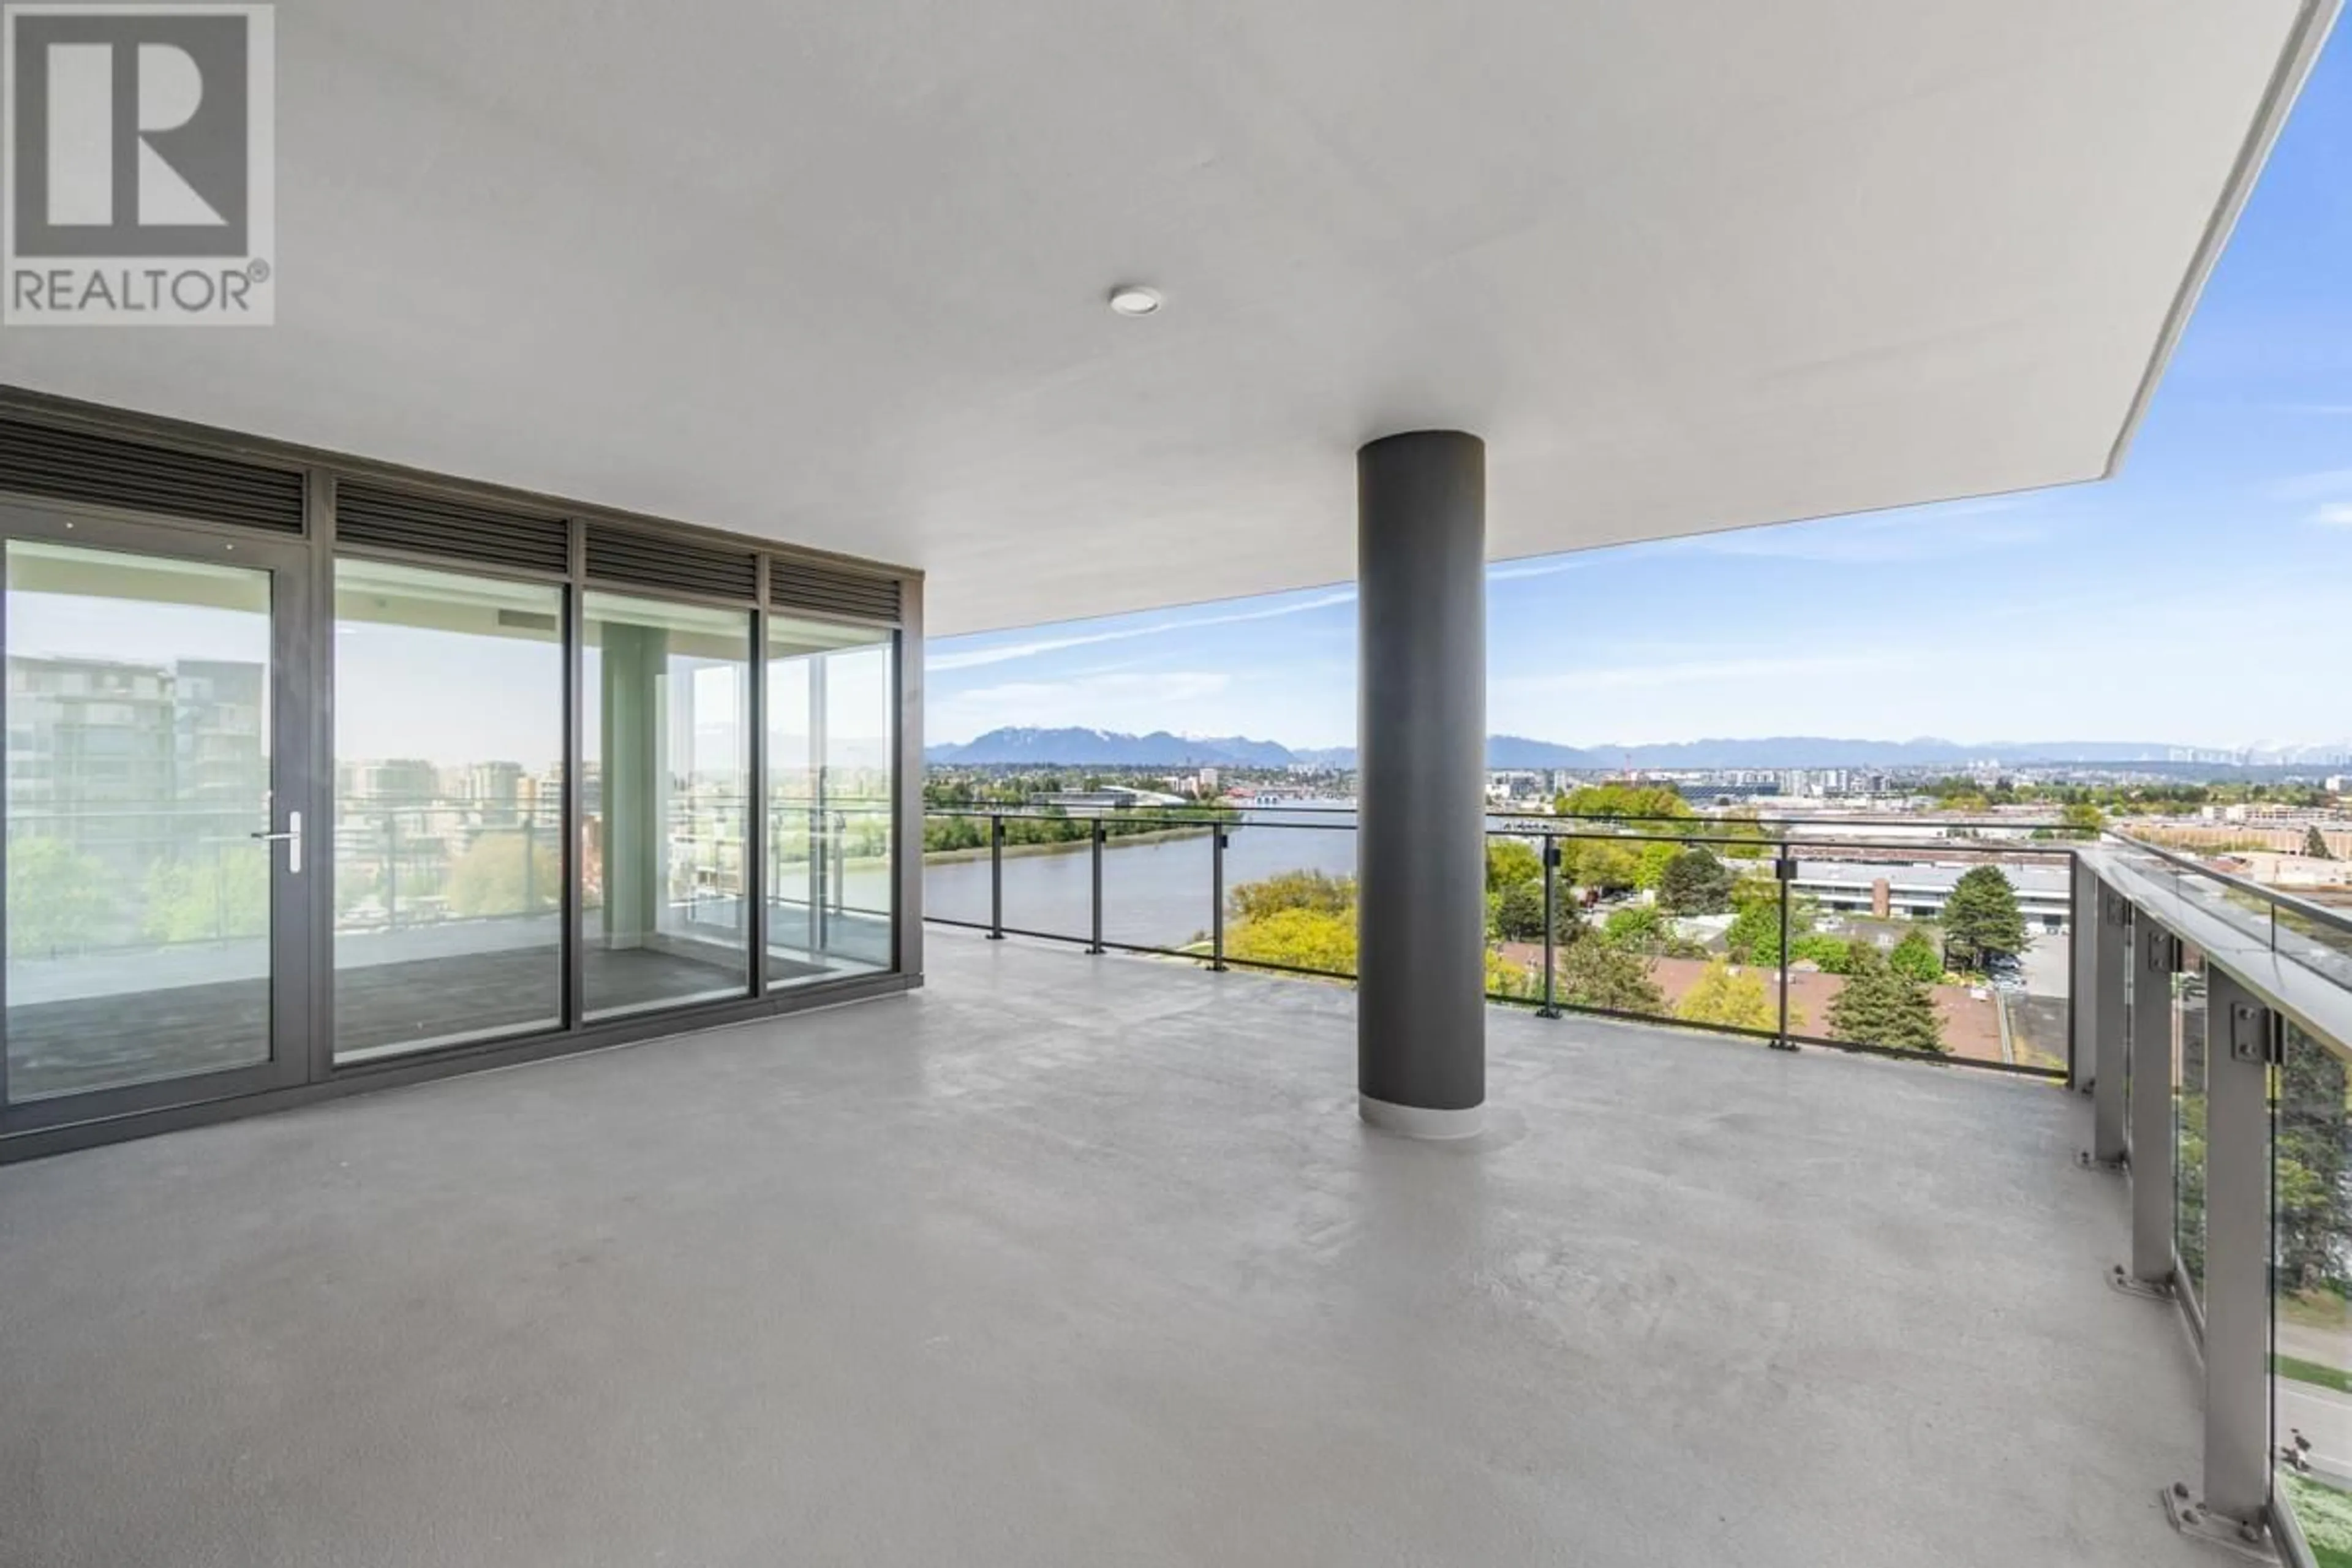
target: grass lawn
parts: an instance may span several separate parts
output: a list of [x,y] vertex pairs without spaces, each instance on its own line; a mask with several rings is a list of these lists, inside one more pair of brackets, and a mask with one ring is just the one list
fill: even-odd
[[2277,1479],[2300,1527],[2318,1568],[2352,1568],[2352,1494],[2322,1481],[2282,1469]]
[[2352,1372],[2290,1356],[2272,1357],[2273,1370],[2277,1376],[2344,1393],[2352,1393]]

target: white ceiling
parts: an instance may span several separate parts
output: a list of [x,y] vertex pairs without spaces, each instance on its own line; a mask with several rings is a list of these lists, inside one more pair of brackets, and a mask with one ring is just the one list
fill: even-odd
[[[1462,426],[1489,438],[1491,553],[1512,556],[2085,479],[2106,471],[2251,155],[2266,144],[2273,82],[2296,86],[2300,0],[307,0],[278,9],[279,326],[257,331],[39,330],[0,335],[0,380],[927,569],[935,634],[1320,584],[1353,575],[1353,447],[1398,428]],[[1166,291],[1159,318],[1116,320],[1101,296],[1129,279]]]

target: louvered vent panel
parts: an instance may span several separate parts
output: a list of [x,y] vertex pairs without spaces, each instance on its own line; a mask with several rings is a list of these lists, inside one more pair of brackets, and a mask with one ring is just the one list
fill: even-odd
[[777,611],[799,610],[833,617],[895,625],[901,619],[900,585],[896,579],[864,575],[856,573],[780,559],[771,559],[769,577],[771,605]]
[[0,491],[117,507],[299,536],[304,531],[304,476],[301,470],[184,451],[110,436],[0,418]]
[[757,595],[757,557],[748,550],[738,551],[604,525],[590,524],[586,536],[587,575],[597,582],[674,590],[750,600]]
[[510,568],[563,574],[569,567],[568,525],[562,518],[508,510],[354,481],[343,481],[336,491],[336,536],[340,543],[401,551]]

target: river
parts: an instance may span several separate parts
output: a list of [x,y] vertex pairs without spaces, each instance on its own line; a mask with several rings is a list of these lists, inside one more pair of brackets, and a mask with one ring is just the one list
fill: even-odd
[[[1108,839],[1104,856],[1104,937],[1108,942],[1173,948],[1206,935],[1213,916],[1212,842],[1207,833],[1154,843]],[[1269,808],[1247,811],[1231,830],[1225,857],[1227,889],[1287,870],[1312,869],[1350,877],[1356,874],[1356,836],[1352,813]],[[1091,922],[1091,856],[1082,845],[1069,852],[1009,854],[1003,858],[1004,921],[1007,927],[1085,939]],[[990,917],[990,862],[984,858],[929,864],[925,872],[926,915],[985,924]],[[853,873],[851,897],[858,896]]]

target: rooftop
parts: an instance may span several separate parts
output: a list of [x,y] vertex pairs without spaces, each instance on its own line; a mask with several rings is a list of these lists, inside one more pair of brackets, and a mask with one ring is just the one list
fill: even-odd
[[1355,1119],[1353,995],[1344,988],[933,933],[923,993],[390,1092],[0,1169],[11,1309],[0,1321],[0,1472],[19,1479],[0,1521],[0,1561],[226,1563],[569,1562],[1316,1562],[2164,1564],[2210,1560],[2166,1527],[2156,1489],[2198,1466],[2198,1382],[2173,1313],[2102,1282],[2126,1226],[2124,1189],[2076,1169],[2084,1102],[2050,1085],[1609,1023],[1491,1016],[1491,1130],[1453,1147],[1377,1135]]

